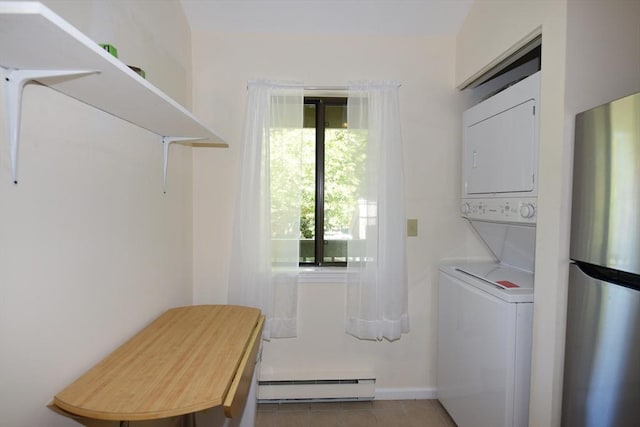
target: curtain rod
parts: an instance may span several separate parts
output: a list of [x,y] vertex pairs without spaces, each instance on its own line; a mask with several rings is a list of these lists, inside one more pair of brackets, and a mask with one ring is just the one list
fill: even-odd
[[[344,85],[307,85],[300,83],[291,83],[267,82],[276,86],[287,87],[298,87],[304,90],[313,91],[348,91],[350,86]],[[259,82],[255,80],[249,80],[248,84]],[[396,83],[397,87],[401,87],[403,85]]]
[[301,88],[305,90],[316,91],[346,91],[350,88],[346,85],[306,85],[302,83],[288,83],[265,81],[253,80],[249,80],[247,85],[254,83],[262,83],[273,84],[271,85],[287,88]]
[[[349,86],[302,86],[303,90],[308,91],[325,91],[330,92],[334,91],[338,92],[348,92],[349,90]],[[395,85],[399,88],[403,85],[399,84]]]
[[304,91],[305,90],[314,91],[346,91],[350,88],[347,86],[303,86]]

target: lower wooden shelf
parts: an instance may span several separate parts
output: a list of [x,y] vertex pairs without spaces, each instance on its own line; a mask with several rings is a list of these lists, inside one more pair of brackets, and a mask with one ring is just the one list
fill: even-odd
[[150,420],[187,414],[225,404],[225,415],[232,417],[242,413],[260,346],[264,318],[259,309],[226,305],[203,305],[176,308],[169,310],[54,397],[53,405],[72,415],[96,419],[125,421]]

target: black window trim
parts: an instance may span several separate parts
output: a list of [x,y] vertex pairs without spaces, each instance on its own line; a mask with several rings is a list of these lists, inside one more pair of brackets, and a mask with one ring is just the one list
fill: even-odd
[[314,262],[300,262],[298,265],[306,267],[346,267],[348,262],[324,262],[324,255],[324,183],[325,171],[324,166],[325,158],[324,154],[326,121],[325,110],[326,106],[335,105],[340,105],[347,106],[347,97],[322,97],[304,96],[304,105],[312,104],[316,105],[316,126],[315,157],[316,155],[315,204],[314,239],[315,247]]

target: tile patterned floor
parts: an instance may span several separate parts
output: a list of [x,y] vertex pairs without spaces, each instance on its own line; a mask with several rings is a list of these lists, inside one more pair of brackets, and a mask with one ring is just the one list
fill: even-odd
[[256,422],[256,427],[422,427],[456,427],[454,423],[437,400],[378,400],[380,401],[360,402],[302,403],[272,404],[259,404]]

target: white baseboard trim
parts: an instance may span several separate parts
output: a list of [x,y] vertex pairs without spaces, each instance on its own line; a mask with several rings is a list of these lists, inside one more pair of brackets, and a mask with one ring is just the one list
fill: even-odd
[[437,399],[437,392],[436,388],[376,388],[375,393],[375,400],[403,400],[426,399]]

